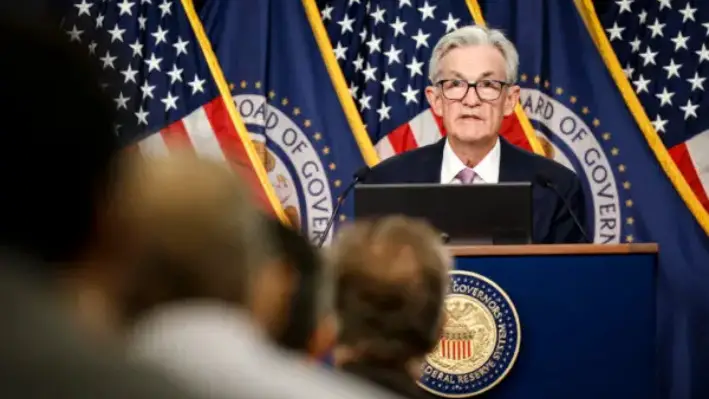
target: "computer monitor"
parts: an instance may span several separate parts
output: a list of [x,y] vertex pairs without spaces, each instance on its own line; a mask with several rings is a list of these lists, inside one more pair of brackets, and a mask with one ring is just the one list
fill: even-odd
[[374,185],[360,184],[355,187],[354,196],[354,219],[364,218],[369,219],[396,214],[425,219],[436,228],[447,236],[448,243],[452,245],[528,244],[532,242],[532,184],[525,182],[515,183],[481,184],[464,185],[442,184],[378,184]]

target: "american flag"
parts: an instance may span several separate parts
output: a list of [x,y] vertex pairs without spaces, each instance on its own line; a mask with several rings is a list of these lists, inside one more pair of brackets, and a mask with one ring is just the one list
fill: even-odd
[[[335,0],[318,2],[322,19],[328,33],[335,54],[369,135],[380,158],[384,159],[407,150],[436,142],[445,134],[440,118],[434,115],[429,108],[424,91],[429,82],[428,77],[428,65],[434,46],[443,35],[456,29],[474,23],[471,12],[465,0],[454,1],[418,0]],[[504,137],[510,137],[504,133],[513,129],[516,137],[521,137],[524,142],[520,143],[518,138],[512,139],[513,143],[529,148],[516,118],[507,118],[502,128]]]
[[255,173],[239,135],[213,80],[202,49],[197,40],[182,3],[178,0],[83,0],[75,2],[62,23],[69,40],[83,44],[88,52],[96,57],[105,74],[106,80],[102,84],[114,100],[118,118],[115,132],[127,147],[140,149],[141,153],[150,156],[162,156],[175,149],[192,149],[199,157],[231,163],[248,180],[262,204],[267,203],[264,187]]
[[709,118],[705,117],[709,109],[709,98],[705,91],[709,83],[709,10],[706,0],[691,1],[683,0],[621,0],[615,2],[608,11],[601,14],[600,18],[612,46],[649,119],[681,172],[705,209],[709,210]]

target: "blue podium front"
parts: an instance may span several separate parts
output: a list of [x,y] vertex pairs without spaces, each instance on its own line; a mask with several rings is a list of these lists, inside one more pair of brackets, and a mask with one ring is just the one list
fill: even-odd
[[541,399],[564,398],[584,399],[611,398],[652,398],[655,394],[655,307],[657,260],[657,246],[653,244],[630,245],[579,245],[452,247],[455,263],[450,294],[447,301],[447,321],[444,335],[435,351],[427,357],[419,385],[437,396],[462,398],[481,394],[486,398],[506,399],[511,398]]

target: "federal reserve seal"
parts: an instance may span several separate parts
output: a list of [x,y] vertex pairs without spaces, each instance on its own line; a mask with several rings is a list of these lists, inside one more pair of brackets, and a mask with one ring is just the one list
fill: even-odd
[[627,180],[625,173],[627,166],[623,161],[623,149],[618,147],[614,139],[614,134],[606,130],[600,120],[593,116],[592,110],[581,103],[582,99],[560,87],[554,88],[551,83],[537,76],[532,79],[523,73],[519,78],[523,85],[532,87],[523,87],[521,91],[521,105],[526,114],[535,127],[536,135],[543,147],[545,156],[558,162],[578,175],[581,181],[587,204],[587,220],[595,243],[610,243],[633,242],[633,201],[630,195],[631,182]]
[[519,351],[521,340],[520,322],[514,305],[506,293],[492,281],[475,273],[457,270],[450,273],[451,281],[450,292],[446,299],[446,313],[447,319],[442,337],[434,351],[427,356],[422,368],[422,376],[418,383],[423,389],[443,397],[458,398],[474,396],[489,390],[499,383],[508,374],[515,362]]
[[[264,95],[247,93],[232,96],[240,114],[248,130],[257,154],[265,169],[278,198],[292,226],[306,233],[313,243],[319,241],[324,233],[324,227],[333,210],[333,200],[335,196],[331,188],[330,177],[335,165],[331,163],[328,167],[319,154],[323,153],[328,154],[330,149],[319,143],[321,133],[310,136],[305,132],[311,121],[305,120],[302,128],[296,120],[296,116],[300,116],[300,110],[289,113],[273,104]],[[328,244],[332,237],[332,229],[324,241]],[[333,184],[339,188],[341,180],[335,180]],[[286,101],[280,103],[285,108]]]

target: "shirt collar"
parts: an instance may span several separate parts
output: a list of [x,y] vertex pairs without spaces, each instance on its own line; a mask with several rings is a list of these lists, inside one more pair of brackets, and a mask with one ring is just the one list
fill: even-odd
[[[499,179],[500,159],[501,148],[499,136],[494,146],[478,164],[473,169],[480,178],[486,183],[498,183]],[[467,167],[453,151],[447,139],[443,151],[443,156],[441,170],[441,183],[449,183],[453,182],[459,172]]]

